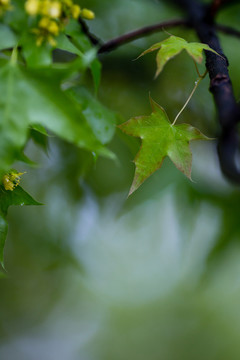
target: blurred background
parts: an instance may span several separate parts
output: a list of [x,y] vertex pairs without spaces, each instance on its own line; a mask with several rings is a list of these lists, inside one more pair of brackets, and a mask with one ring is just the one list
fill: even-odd
[[[4,258],[9,277],[0,279],[0,360],[121,360],[130,359],[145,360],[240,359],[239,335],[240,331],[240,190],[224,179],[219,168],[215,141],[192,143],[193,169],[191,182],[166,159],[161,169],[148,179],[136,193],[127,198],[134,172],[133,159],[139,147],[138,139],[128,137],[118,131],[109,147],[117,154],[118,161],[101,158],[94,164],[91,155],[53,137],[49,139],[48,155],[44,154],[31,142],[27,148],[31,158],[42,165],[36,169],[27,169],[21,184],[39,201],[46,205],[39,207],[10,208],[8,217],[10,225]],[[165,108],[171,121],[176,116],[193,88],[197,75],[192,60],[184,53],[169,62],[157,80],[153,80],[156,67],[154,53],[133,61],[144,49],[169,36],[163,32],[133,42],[111,53],[100,55],[104,70],[98,98],[108,107],[119,114],[119,123],[137,115],[150,114],[149,95]],[[96,19],[89,24],[91,31],[105,41],[137,28],[179,16],[180,12],[165,2],[150,0],[89,0],[78,2],[95,11]],[[201,83],[179,121],[189,122],[210,137],[216,137],[219,131],[212,97],[208,90],[209,81],[207,76]],[[220,34],[223,49],[229,60],[231,76],[237,100],[240,96],[239,39]],[[239,29],[240,4],[221,11],[216,21]],[[174,28],[170,32],[189,41],[197,41],[193,32],[182,28]],[[204,73],[204,64],[199,67]]]

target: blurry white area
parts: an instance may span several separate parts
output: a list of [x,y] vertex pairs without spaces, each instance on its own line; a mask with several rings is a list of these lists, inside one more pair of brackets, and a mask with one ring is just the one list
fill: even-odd
[[[119,208],[125,199],[125,194],[116,195],[106,200],[105,205],[100,208],[95,198],[88,192],[84,203],[79,207],[76,219],[76,226],[73,236],[70,240],[72,249],[84,266],[86,275],[82,276],[76,272],[69,274],[69,286],[65,297],[59,300],[52,312],[45,321],[30,333],[23,334],[0,347],[0,360],[15,360],[17,355],[17,360],[91,360],[87,352],[83,350],[86,344],[91,344],[91,340],[105,328],[109,328],[106,322],[108,309],[114,306],[126,308],[132,307],[147,306],[156,301],[164,301],[171,298],[181,284],[195,286],[199,277],[204,269],[204,264],[209,251],[214,242],[221,219],[220,213],[215,209],[203,204],[181,225],[176,210],[176,190],[173,186],[169,186],[154,199],[143,203],[121,216],[118,216]],[[86,293],[82,300],[82,292]],[[184,232],[180,231],[183,226]]]
[[220,166],[216,147],[217,145],[216,141],[213,140],[209,141],[195,141],[191,142],[191,147],[193,154],[192,175],[193,181],[206,189],[211,193],[227,194],[233,191],[233,186],[224,177],[220,168]]
[[[221,217],[218,211],[205,204],[201,205],[182,225],[179,220],[176,207],[175,190],[173,186],[169,186],[162,194],[121,216],[117,217],[118,205],[122,200],[120,196],[106,202],[104,209],[99,209],[97,203],[89,196],[84,207],[79,208],[79,214],[78,221],[72,244],[74,253],[78,256],[86,269],[87,275],[85,279],[86,286],[96,293],[103,301],[135,306],[150,301],[165,295],[187,277],[193,277],[197,279],[203,269],[205,260],[218,234],[216,230],[220,226]],[[185,227],[184,236],[182,236],[181,227]],[[192,221],[196,225],[192,232]],[[211,211],[214,216],[209,218]]]
[[[212,267],[212,274],[202,289],[199,281],[205,269],[206,259],[221,229],[221,211],[203,201],[193,208],[189,208],[189,203],[176,204],[179,199],[177,192],[179,188],[173,184],[160,191],[155,197],[143,202],[121,214],[121,208],[126,199],[126,194],[117,194],[106,199],[101,206],[87,187],[85,200],[75,209],[62,212],[68,207],[67,203],[57,190],[51,194],[56,197],[52,203],[54,207],[49,206],[49,220],[53,227],[59,226],[64,228],[64,221],[59,224],[59,220],[66,213],[66,223],[75,218],[75,228],[67,242],[75,255],[84,266],[85,271],[82,275],[75,269],[69,270],[69,283],[64,297],[60,298],[46,320],[34,328],[0,345],[0,360],[92,360],[107,359],[98,351],[113,347],[118,355],[116,359],[127,359],[126,352],[132,360],[157,359],[149,353],[148,347],[158,349],[160,345],[165,360],[186,359],[200,359],[188,352],[189,338],[194,340],[201,350],[206,349],[201,359],[223,359],[221,353],[227,333],[231,334],[230,344],[234,350],[240,329],[240,315],[236,315],[239,306],[240,290],[240,277],[239,248],[231,249],[222,262]],[[214,148],[211,144],[205,149],[200,143],[193,148],[194,156],[194,179],[198,179],[198,183],[211,186],[209,191],[228,192],[231,187],[222,179],[214,158]],[[121,343],[127,330],[130,339],[126,346]],[[179,357],[172,344],[180,345],[180,353]],[[130,355],[132,350],[140,348],[138,355]],[[209,341],[214,335],[215,343]],[[136,319],[131,314],[137,311]],[[197,151],[197,146],[201,146],[201,151]],[[122,316],[120,310],[127,313]],[[115,356],[107,358],[115,360]],[[159,332],[160,338],[155,337]],[[144,349],[148,355],[144,356]]]

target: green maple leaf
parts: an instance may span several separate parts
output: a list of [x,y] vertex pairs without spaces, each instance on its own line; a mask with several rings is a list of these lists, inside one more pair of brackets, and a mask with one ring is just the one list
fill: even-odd
[[171,35],[170,37],[160,42],[153,45],[148,49],[141,53],[138,58],[152,51],[159,50],[156,57],[157,65],[157,70],[155,76],[156,77],[159,75],[167,61],[174,57],[178,54],[185,49],[189,55],[193,58],[196,63],[201,63],[203,56],[203,50],[211,51],[218,55],[220,55],[206,44],[195,42],[188,43],[185,39]]
[[130,190],[129,195],[133,193],[150,175],[160,168],[165,157],[168,156],[179,170],[191,180],[191,175],[192,155],[189,144],[190,140],[209,140],[209,138],[202,134],[199,130],[188,124],[172,125],[169,120],[167,115],[163,108],[160,106],[150,98],[151,105],[153,111],[150,116],[144,116],[134,117],[119,126],[122,131],[129,135],[141,138],[142,144],[139,152],[134,160],[136,167],[134,179]]

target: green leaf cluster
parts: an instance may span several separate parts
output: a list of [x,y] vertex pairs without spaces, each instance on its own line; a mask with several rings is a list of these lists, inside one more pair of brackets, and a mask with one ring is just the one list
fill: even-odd
[[115,133],[116,114],[102,105],[97,96],[101,78],[101,64],[97,57],[97,48],[93,47],[77,20],[70,19],[56,38],[56,47],[46,40],[39,46],[36,41],[36,34],[31,30],[38,25],[38,18],[29,16],[24,7],[24,2],[16,0],[12,2],[13,7],[2,16],[0,26],[0,90],[1,94],[0,103],[0,183],[2,195],[0,199],[1,218],[0,227],[1,239],[0,260],[3,261],[3,248],[7,231],[6,214],[6,199],[9,199],[9,205],[27,204],[38,205],[21,187],[16,187],[13,191],[4,189],[1,180],[14,165],[21,171],[21,165],[17,162],[23,162],[30,167],[35,163],[23,153],[30,139],[45,152],[48,147],[48,135],[51,134],[92,154],[96,157],[103,156],[111,159],[116,156],[106,147]]

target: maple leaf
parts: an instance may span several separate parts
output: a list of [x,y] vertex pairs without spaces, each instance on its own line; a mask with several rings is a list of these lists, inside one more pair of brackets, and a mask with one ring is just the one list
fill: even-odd
[[153,45],[148,49],[141,53],[138,58],[152,51],[159,50],[156,57],[157,65],[157,70],[155,75],[155,79],[159,75],[167,61],[174,57],[178,54],[185,49],[189,55],[193,58],[196,63],[201,63],[203,56],[203,50],[211,51],[220,56],[217,52],[212,49],[206,44],[195,42],[188,43],[185,39],[171,35],[170,37],[160,42]]
[[189,144],[190,140],[211,140],[204,135],[196,128],[188,124],[172,125],[169,120],[167,115],[164,109],[150,98],[151,106],[153,111],[150,116],[144,116],[134,117],[119,126],[120,129],[127,134],[132,136],[141,138],[142,142],[141,147],[134,160],[136,167],[134,178],[129,194],[131,194],[153,173],[160,168],[165,157],[168,156],[178,169],[191,180],[191,175],[192,155]]

